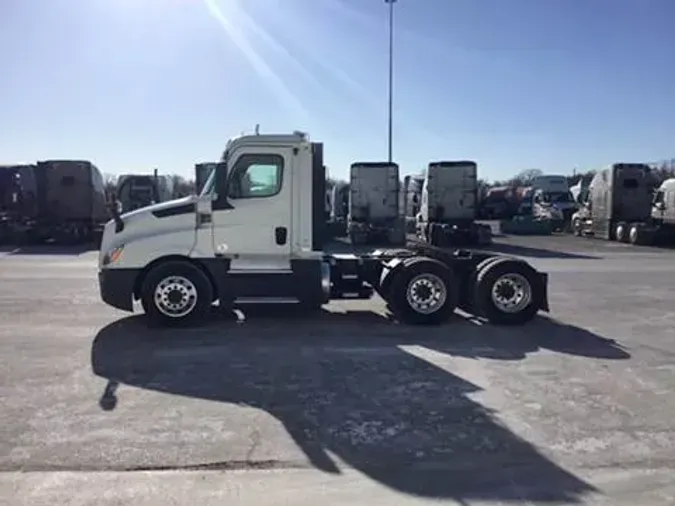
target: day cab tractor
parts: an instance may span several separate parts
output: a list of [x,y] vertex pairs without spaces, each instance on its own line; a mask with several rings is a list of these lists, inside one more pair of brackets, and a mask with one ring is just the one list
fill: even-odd
[[441,324],[458,308],[496,324],[522,324],[532,319],[540,310],[548,311],[547,277],[523,260],[464,250],[447,251],[422,243],[411,243],[405,248],[394,250],[374,250],[367,253],[334,253],[324,239],[325,177],[322,143],[310,142],[306,134],[297,132],[283,135],[245,135],[229,140],[223,159],[212,172],[201,194],[143,208],[123,215],[116,214],[105,228],[99,259],[99,286],[103,302],[126,311],[134,311],[134,301],[139,301],[148,317],[158,323],[199,322],[215,302],[226,310],[241,304],[264,303],[294,304],[312,311],[335,299],[370,299],[375,293],[384,298],[397,321],[410,324]]

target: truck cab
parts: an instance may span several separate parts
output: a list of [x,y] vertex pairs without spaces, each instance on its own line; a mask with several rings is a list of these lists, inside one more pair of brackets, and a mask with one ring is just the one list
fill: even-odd
[[399,250],[377,250],[364,253],[333,253],[325,249],[325,172],[322,143],[310,142],[305,133],[277,135],[246,135],[229,140],[222,161],[215,167],[200,194],[155,205],[119,215],[106,224],[99,255],[99,285],[103,302],[122,310],[134,311],[134,302],[139,301],[148,317],[163,324],[199,320],[216,300],[224,308],[242,304],[292,304],[313,310],[334,299],[369,299],[375,292],[383,298],[400,321],[416,324],[436,324],[447,320],[456,307],[472,308],[494,323],[525,323],[540,310],[548,310],[546,274],[537,271],[524,261],[465,251],[444,252],[421,245]]
[[666,180],[659,186],[655,192],[652,204],[651,217],[655,226],[659,228],[661,235],[670,239],[675,236],[675,178],[671,178]]
[[654,178],[649,165],[642,163],[617,163],[600,171],[593,177],[588,188],[587,198],[581,209],[574,214],[572,220],[572,227],[575,235],[593,236],[607,240],[615,240],[621,242],[630,242],[634,244],[650,244],[655,237],[659,225],[651,220],[654,184]]

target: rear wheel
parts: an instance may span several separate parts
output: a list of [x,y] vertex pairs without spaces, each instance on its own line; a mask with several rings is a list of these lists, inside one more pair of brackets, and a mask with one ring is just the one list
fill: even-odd
[[581,226],[581,222],[580,219],[576,218],[572,220],[572,231],[574,236],[580,237],[582,234]]
[[148,273],[143,282],[141,290],[141,301],[145,312],[152,322],[164,325],[171,325],[186,322],[193,322],[204,316],[210,307],[213,300],[213,291],[210,281],[198,267],[188,262],[168,262],[157,266]]
[[389,306],[396,317],[401,321],[408,324],[423,325],[436,325],[447,321],[453,313],[457,304],[457,285],[452,271],[442,263],[433,259],[423,257],[406,260],[405,265],[395,276],[389,294]]
[[628,240],[631,244],[636,245],[648,245],[653,243],[655,234],[650,230],[646,229],[642,224],[635,223],[630,226],[628,234]]
[[474,296],[474,303],[476,314],[485,317],[490,323],[510,325],[521,324],[529,321],[535,316],[539,309],[539,304],[544,296],[542,292],[543,288],[536,272],[531,266],[520,260],[508,258],[500,258],[492,262],[488,262],[477,275]]
[[624,222],[620,222],[616,224],[614,236],[618,242],[626,242],[628,239],[628,225]]

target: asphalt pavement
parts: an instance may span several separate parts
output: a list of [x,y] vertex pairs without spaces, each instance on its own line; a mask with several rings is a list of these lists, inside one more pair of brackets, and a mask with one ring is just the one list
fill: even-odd
[[649,506],[675,503],[675,284],[675,251],[561,236],[498,239],[493,250],[526,258],[550,275],[551,314],[518,329],[485,325],[462,314],[443,327],[431,329],[402,326],[390,320],[381,301],[331,303],[321,315],[310,318],[286,308],[247,309],[235,316],[216,313],[198,329],[149,330],[141,318],[108,308],[98,299],[95,252],[50,249],[0,250],[0,399],[0,504],[24,505],[83,504],[300,504],[423,504],[444,499],[448,504],[537,504],[566,503]]

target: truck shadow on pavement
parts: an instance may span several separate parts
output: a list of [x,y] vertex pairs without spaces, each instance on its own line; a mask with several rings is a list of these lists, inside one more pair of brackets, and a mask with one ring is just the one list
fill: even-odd
[[[103,410],[115,409],[117,385],[121,384],[186,397],[250,406],[264,410],[279,420],[315,468],[335,475],[341,472],[331,454],[378,482],[404,493],[426,497],[504,501],[577,502],[597,489],[564,470],[499,422],[494,412],[468,397],[482,388],[435,365],[405,349],[409,344],[452,355],[514,360],[543,348],[589,357],[623,359],[630,357],[615,342],[573,327],[542,319],[523,328],[507,329],[473,324],[460,317],[454,324],[432,329],[412,328],[394,324],[371,312],[328,313],[310,319],[252,317],[243,323],[216,321],[199,329],[150,329],[136,317],[123,318],[102,329],[94,339],[91,356],[93,373],[109,381],[100,401]],[[240,467],[279,467],[293,465],[281,462],[256,462],[251,451]],[[227,469],[237,466],[224,455],[223,462],[194,463],[190,468]]]
[[597,260],[602,257],[577,253],[573,253],[533,247],[506,243],[494,243],[483,248],[486,251],[507,255],[511,255],[535,258],[564,259],[578,259]]
[[69,246],[61,245],[52,245],[48,244],[42,245],[18,246],[4,246],[0,247],[0,253],[4,253],[17,256],[26,255],[52,255],[75,256],[94,251],[98,251],[98,247],[93,243],[91,244],[85,244]]

